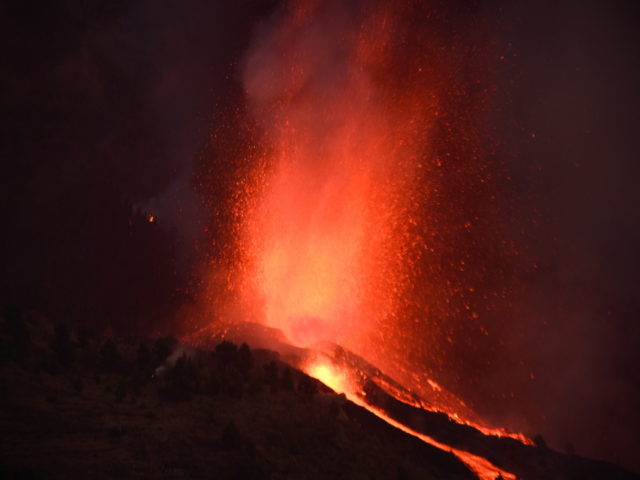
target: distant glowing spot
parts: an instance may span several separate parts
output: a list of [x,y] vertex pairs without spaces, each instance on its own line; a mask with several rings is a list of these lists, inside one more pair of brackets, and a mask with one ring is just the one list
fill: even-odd
[[428,383],[435,391],[440,392],[442,389],[437,383],[430,379],[427,380]]
[[151,223],[155,222],[156,218],[153,214],[148,214],[147,216],[147,220],[150,224]]

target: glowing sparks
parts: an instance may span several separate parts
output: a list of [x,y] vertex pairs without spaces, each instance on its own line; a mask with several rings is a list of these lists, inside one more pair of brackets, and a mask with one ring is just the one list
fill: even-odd
[[427,380],[427,381],[430,386],[437,392],[441,392],[442,390],[442,389],[437,383],[430,379]]
[[[490,171],[480,160],[473,138],[487,90],[479,88],[481,73],[471,70],[459,81],[461,65],[469,65],[471,57],[449,58],[460,49],[450,46],[449,29],[436,25],[403,28],[413,20],[412,7],[401,1],[369,1],[352,10],[343,2],[329,0],[325,2],[291,1],[265,27],[244,62],[243,85],[252,125],[251,144],[243,146],[248,159],[236,183],[231,220],[233,259],[211,274],[231,292],[224,310],[228,317],[258,322],[281,330],[293,345],[311,347],[327,342],[338,344],[373,363],[415,395],[391,389],[390,394],[408,403],[444,413],[487,434],[512,437],[528,443],[522,435],[486,427],[464,403],[449,391],[450,385],[428,374],[427,365],[437,366],[443,350],[456,347],[451,331],[459,324],[472,321],[477,332],[483,300],[506,297],[502,292],[478,292],[492,268],[494,245],[482,251],[481,228],[494,228],[489,214],[483,220],[481,206],[489,187]],[[318,359],[304,370],[337,391],[353,394],[349,372]],[[481,461],[463,452],[459,455],[482,471]],[[472,222],[464,205],[473,209]],[[481,325],[484,338],[491,330]]]
[[[246,246],[241,294],[247,304],[259,305],[265,324],[282,330],[293,343],[306,347],[325,340],[349,346],[352,351],[372,354],[380,349],[371,339],[399,315],[399,300],[411,281],[409,255],[422,244],[406,231],[413,226],[418,196],[427,194],[419,180],[423,177],[417,159],[426,154],[435,100],[432,85],[414,71],[401,85],[388,86],[394,75],[386,65],[397,29],[390,5],[376,4],[350,19],[346,7],[335,1],[327,8],[315,3],[294,1],[247,58],[244,75],[247,98],[261,131],[266,158],[259,176],[260,197],[254,208],[244,214],[240,243]],[[337,30],[336,35],[323,35],[322,43],[316,45],[313,33]]]

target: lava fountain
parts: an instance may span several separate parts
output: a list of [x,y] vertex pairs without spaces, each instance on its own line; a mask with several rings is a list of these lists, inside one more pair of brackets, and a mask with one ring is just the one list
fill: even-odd
[[433,117],[438,114],[437,88],[419,66],[400,73],[392,60],[398,36],[396,5],[386,3],[346,6],[339,2],[296,2],[288,4],[264,29],[245,63],[244,82],[250,110],[257,122],[268,156],[261,173],[260,200],[246,217],[240,243],[250,246],[245,262],[244,297],[248,302],[260,302],[265,324],[282,330],[292,342],[305,347],[324,340],[344,345],[361,354],[373,353],[373,338],[395,326],[399,312],[398,303],[411,279],[411,259],[421,240],[412,236],[411,225],[416,223],[421,195],[427,195],[421,161],[428,153]]
[[[261,25],[241,67],[245,104],[240,129],[250,124],[241,144],[242,154],[230,153],[241,166],[233,183],[232,234],[224,267],[214,272],[229,293],[218,328],[235,321],[253,321],[282,331],[291,344],[307,348],[328,343],[342,346],[375,365],[426,401],[421,407],[442,411],[461,422],[480,424],[480,420],[465,404],[429,377],[426,365],[436,366],[443,343],[453,343],[447,322],[476,321],[483,309],[493,309],[505,291],[481,289],[489,263],[499,271],[501,266],[493,252],[483,247],[482,233],[495,230],[495,203],[481,209],[492,198],[492,170],[479,146],[480,129],[490,100],[483,28],[475,24],[472,16],[437,3],[427,6],[422,2],[377,0],[354,2],[300,0],[287,2]],[[310,365],[307,372],[330,382],[335,389],[345,391],[345,378],[329,365]],[[471,243],[465,235],[473,230],[477,234]],[[486,433],[501,434],[506,432],[484,429]]]
[[446,392],[434,381],[422,375],[417,365],[440,366],[441,352],[452,345],[454,325],[470,326],[479,333],[467,350],[477,348],[487,330],[481,322],[505,295],[493,271],[505,270],[495,248],[507,250],[495,237],[498,229],[491,179],[495,174],[480,147],[481,125],[489,105],[488,70],[482,45],[487,42],[473,15],[415,1],[372,2],[294,1],[286,3],[261,26],[243,62],[242,73],[246,117],[250,119],[251,133],[243,143],[243,166],[235,182],[231,272],[225,272],[236,318],[254,321],[281,330],[294,345],[309,346],[329,340],[369,360],[428,398],[440,398],[441,408],[468,418],[472,415],[462,402],[444,398]]

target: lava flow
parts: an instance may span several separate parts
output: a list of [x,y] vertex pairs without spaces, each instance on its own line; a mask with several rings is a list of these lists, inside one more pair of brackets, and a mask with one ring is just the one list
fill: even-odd
[[303,366],[304,370],[311,376],[317,379],[337,392],[342,393],[351,401],[364,408],[393,426],[404,432],[414,436],[427,443],[443,450],[452,452],[482,480],[493,480],[497,478],[502,478],[508,480],[515,480],[516,476],[499,468],[484,458],[466,451],[442,443],[427,435],[422,434],[416,431],[393,418],[383,410],[373,405],[367,401],[367,397],[355,376],[353,371],[344,370],[332,363],[329,359],[317,356]]
[[[489,428],[461,401],[430,377],[427,364],[435,367],[446,333],[446,321],[477,321],[478,302],[486,299],[486,310],[496,310],[487,292],[481,292],[466,271],[474,266],[473,248],[481,247],[476,238],[472,247],[464,243],[462,234],[479,225],[490,229],[493,218],[478,216],[491,174],[489,166],[481,161],[477,126],[490,96],[482,85],[484,70],[475,26],[464,18],[451,18],[438,7],[410,1],[368,1],[352,2],[303,0],[288,2],[261,26],[243,64],[243,81],[247,115],[252,125],[250,145],[244,145],[247,167],[241,168],[234,197],[232,256],[223,274],[231,300],[220,326],[235,319],[254,321],[282,331],[291,344],[309,348],[325,342],[340,345],[369,361],[408,388],[386,387],[399,398],[414,390],[420,408],[444,412],[457,421],[474,425],[493,435],[507,435],[503,430]],[[349,378],[329,364],[309,366],[307,372],[361,403],[363,399],[349,390]],[[456,453],[485,479],[482,461],[464,452]],[[409,432],[439,447],[451,449],[415,432]],[[452,31],[455,21],[466,26],[467,32]],[[509,475],[492,467],[491,474]]]

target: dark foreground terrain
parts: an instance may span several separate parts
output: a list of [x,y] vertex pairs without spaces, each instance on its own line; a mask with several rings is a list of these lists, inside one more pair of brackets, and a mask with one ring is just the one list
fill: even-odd
[[[0,479],[64,478],[313,479],[472,479],[476,477],[450,452],[442,451],[395,428],[300,371],[282,362],[277,352],[221,341],[200,342],[210,348],[193,348],[171,337],[149,338],[119,338],[98,334],[86,328],[56,325],[41,316],[6,307],[0,318]],[[545,445],[528,446],[514,440],[483,435],[475,429],[451,421],[447,416],[405,405],[370,380],[376,375],[370,374],[364,386],[366,403],[405,425],[443,443],[488,459],[496,466],[527,480],[566,479],[634,479],[639,477],[617,466],[547,449]],[[362,373],[372,369],[342,351],[341,359],[359,362]]]
[[280,363],[274,353],[223,342],[212,351],[186,350],[172,338],[146,339],[103,338],[87,330],[54,325],[42,318],[8,309],[2,319],[0,379],[0,478],[214,478],[218,479],[285,478],[388,478],[465,479],[474,477],[456,457],[425,444],[393,428],[307,376]]

